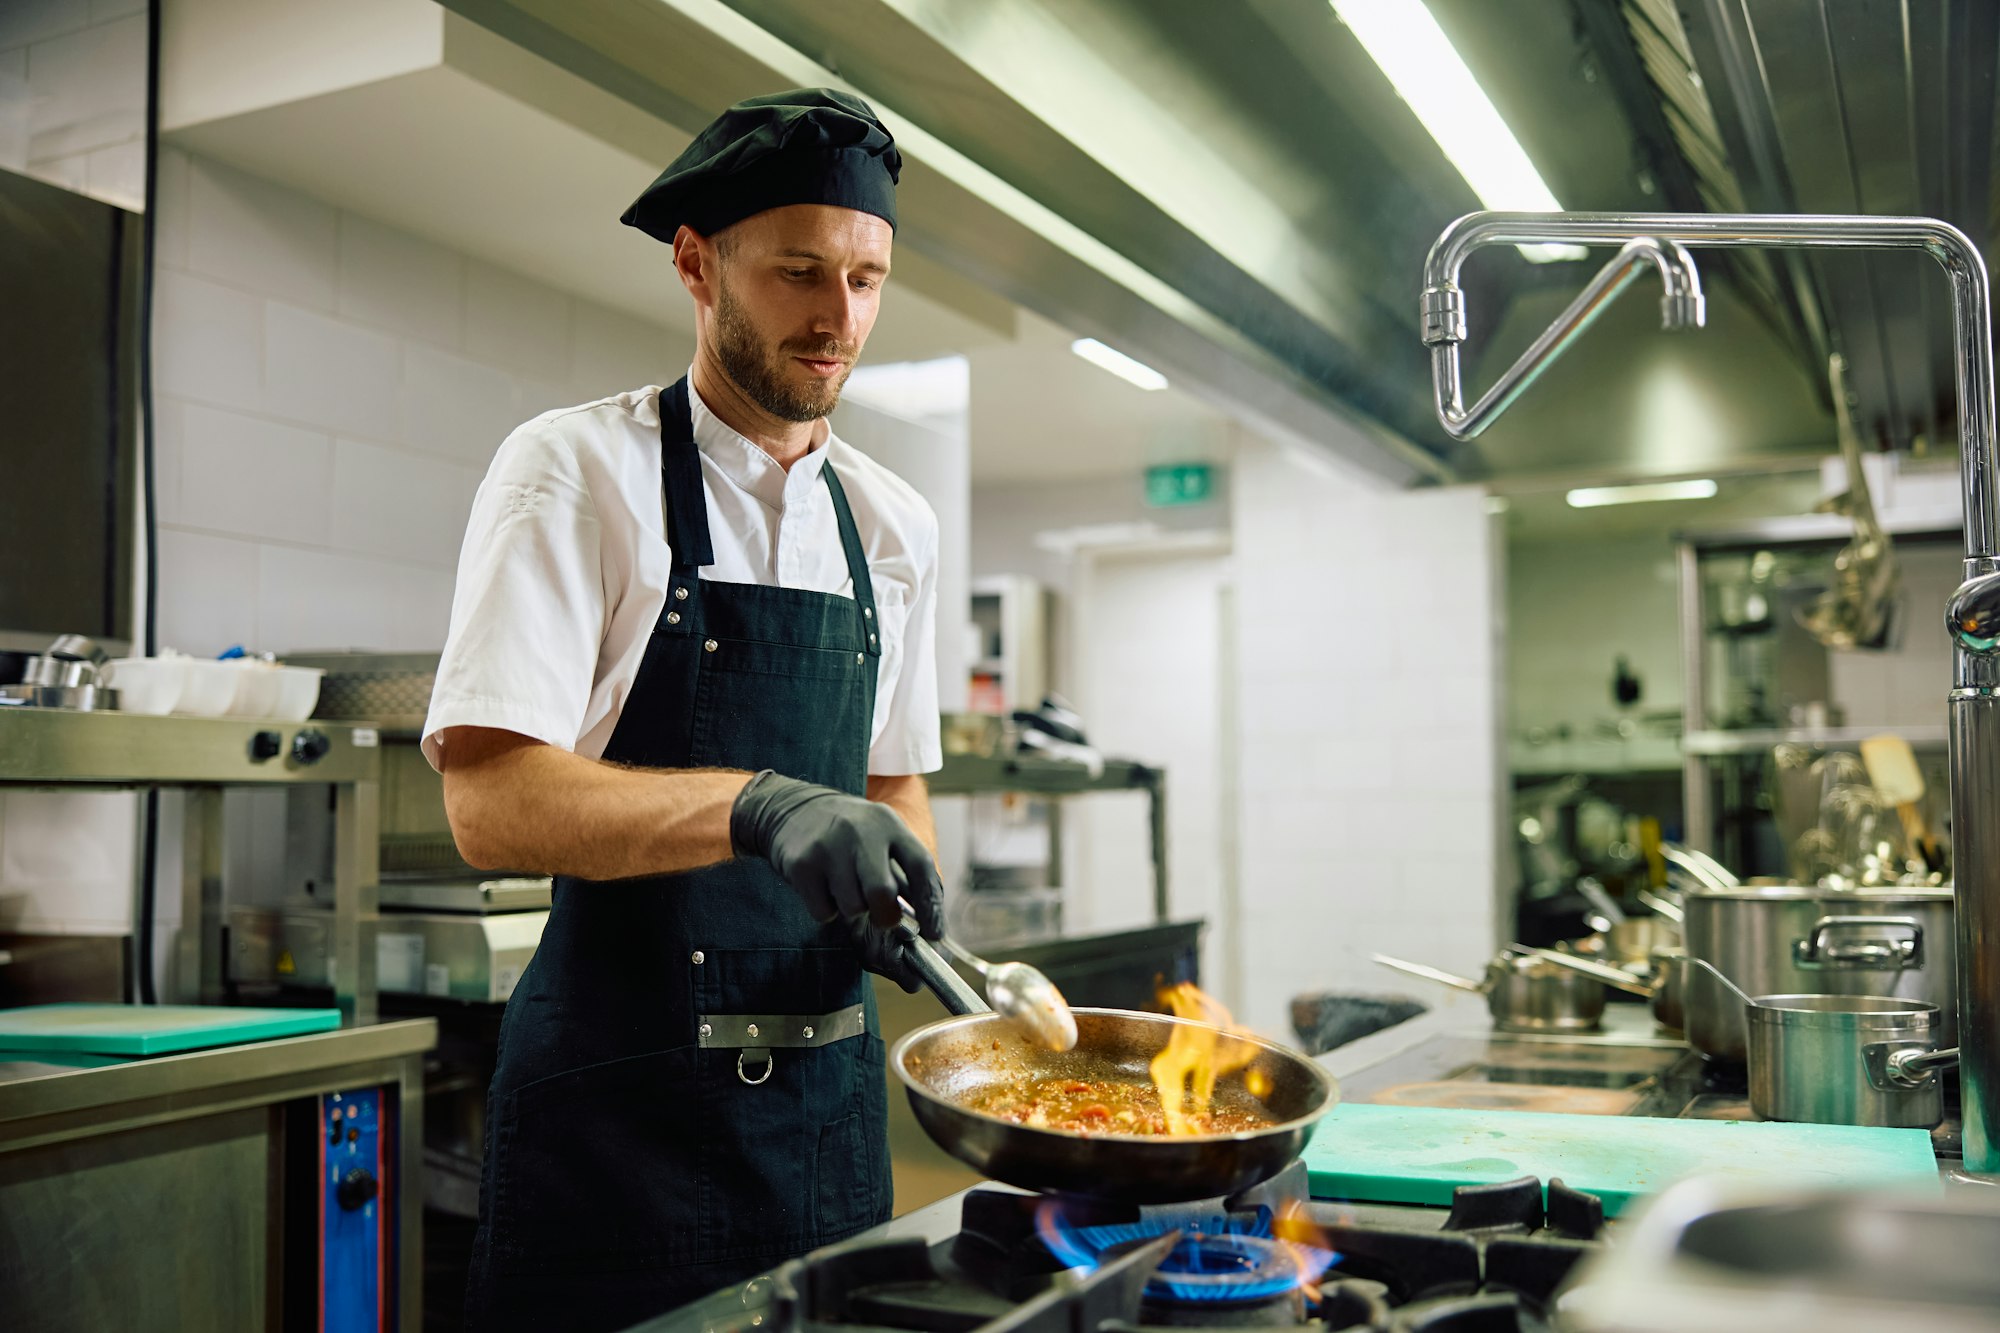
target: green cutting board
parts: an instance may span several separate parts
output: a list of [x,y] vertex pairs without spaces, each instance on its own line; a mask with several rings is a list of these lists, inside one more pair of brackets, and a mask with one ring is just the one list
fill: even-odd
[[1632,1201],[1696,1174],[1763,1180],[1782,1186],[1847,1185],[1939,1186],[1937,1166],[1928,1131],[1748,1121],[1715,1121],[1343,1104],[1323,1119],[1304,1154],[1314,1198],[1447,1205],[1456,1186],[1507,1181],[1527,1175],[1556,1179],[1602,1198],[1607,1215],[1617,1215]]
[[162,1054],[335,1029],[339,1026],[339,1011],[334,1009],[250,1008],[227,1006],[150,1006],[78,1003],[0,1009],[0,1048],[12,1051],[62,1051],[131,1056]]

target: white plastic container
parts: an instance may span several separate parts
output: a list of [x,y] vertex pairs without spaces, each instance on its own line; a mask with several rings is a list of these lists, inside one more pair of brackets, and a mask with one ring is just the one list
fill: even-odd
[[279,665],[269,669],[278,679],[275,701],[267,716],[275,720],[301,722],[310,716],[316,704],[324,672],[323,668]]
[[183,690],[175,710],[179,714],[204,717],[221,717],[230,712],[236,700],[239,689],[247,678],[245,671],[234,662],[195,658],[179,659],[182,665],[184,678]]
[[280,685],[278,670],[272,663],[253,659],[235,659],[223,663],[239,672],[242,678],[227,715],[234,717],[266,719],[274,716]]
[[103,680],[118,692],[118,711],[155,716],[173,712],[180,703],[186,677],[183,669],[186,659],[177,657],[115,659],[105,665]]

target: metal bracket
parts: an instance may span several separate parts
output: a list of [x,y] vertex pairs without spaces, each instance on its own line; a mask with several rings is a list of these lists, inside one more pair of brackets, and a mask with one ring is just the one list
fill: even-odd
[[703,1015],[698,1018],[697,1037],[699,1047],[711,1049],[768,1050],[772,1048],[815,1048],[866,1033],[866,1014],[863,1004],[856,1004],[825,1015]]

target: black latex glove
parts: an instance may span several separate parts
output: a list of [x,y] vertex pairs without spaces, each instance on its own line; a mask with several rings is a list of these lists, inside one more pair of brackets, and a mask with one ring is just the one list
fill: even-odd
[[861,916],[882,930],[895,926],[904,913],[898,897],[905,899],[924,937],[935,940],[941,937],[943,888],[931,853],[895,812],[884,804],[765,771],[754,776],[735,800],[730,817],[731,840],[738,854],[766,859],[791,886],[815,920],[823,922]]
[[897,924],[886,929],[874,925],[866,916],[849,919],[849,929],[866,970],[894,981],[907,993],[915,994],[924,987],[924,982],[909,955],[908,944],[916,936],[907,920],[899,920]]

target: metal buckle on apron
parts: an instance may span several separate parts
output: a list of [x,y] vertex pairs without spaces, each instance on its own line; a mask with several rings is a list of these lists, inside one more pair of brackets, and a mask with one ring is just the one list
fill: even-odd
[[[701,1015],[698,1020],[698,1045],[705,1049],[738,1049],[737,1074],[745,1084],[758,1085],[770,1077],[774,1048],[803,1049],[823,1046],[866,1033],[866,1016],[863,1004],[857,1004],[823,1015]],[[746,1072],[746,1062],[753,1056],[764,1061],[763,1075],[752,1079]]]

